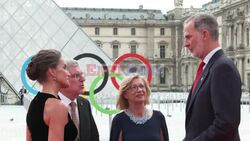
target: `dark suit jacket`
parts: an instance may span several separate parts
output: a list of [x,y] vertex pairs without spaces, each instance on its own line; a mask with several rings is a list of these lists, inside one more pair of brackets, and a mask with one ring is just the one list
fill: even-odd
[[187,100],[186,113],[186,122],[185,120],[186,135],[183,141],[240,141],[238,130],[238,128],[240,121],[240,109],[241,87],[241,82],[239,73],[233,62],[225,56],[222,50],[218,50],[212,57],[205,68],[201,77],[193,93],[191,91]]
[[80,131],[80,141],[99,141],[99,135],[96,124],[92,115],[90,104],[88,100],[81,97],[78,97],[77,99],[79,115],[80,127],[79,125]]

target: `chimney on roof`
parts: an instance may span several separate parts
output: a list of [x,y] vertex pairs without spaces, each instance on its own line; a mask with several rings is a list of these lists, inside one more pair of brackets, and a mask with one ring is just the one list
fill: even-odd
[[143,9],[143,5],[139,5],[139,9]]

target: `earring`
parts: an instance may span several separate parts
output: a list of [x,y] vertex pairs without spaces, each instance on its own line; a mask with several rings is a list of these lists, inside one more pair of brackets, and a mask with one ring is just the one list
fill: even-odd
[[56,81],[56,77],[53,77],[53,80]]

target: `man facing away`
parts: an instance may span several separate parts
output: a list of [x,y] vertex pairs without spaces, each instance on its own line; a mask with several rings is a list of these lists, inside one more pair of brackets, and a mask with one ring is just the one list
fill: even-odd
[[[85,93],[84,92],[84,84],[85,78],[78,64],[75,60],[66,60],[65,65],[66,63],[66,68],[70,74],[69,80],[70,84],[68,88],[64,88],[60,91],[59,96],[63,103],[68,107],[71,117],[75,124],[78,124],[78,126],[76,125],[78,129],[78,135],[77,140],[82,141],[99,141],[99,134],[97,129],[96,124],[92,115],[90,104],[88,100],[78,95]],[[72,103],[74,103],[78,106],[73,107],[72,108]]]
[[199,14],[191,17],[184,22],[184,46],[190,50],[193,56],[198,57],[201,61],[196,77],[188,98],[186,108],[186,118],[185,125],[186,133],[184,141],[240,141],[238,130],[238,127],[240,123],[240,110],[241,88],[241,82],[239,73],[232,60],[226,57],[219,45],[218,36],[219,36],[218,25],[217,21],[213,16],[205,14]]

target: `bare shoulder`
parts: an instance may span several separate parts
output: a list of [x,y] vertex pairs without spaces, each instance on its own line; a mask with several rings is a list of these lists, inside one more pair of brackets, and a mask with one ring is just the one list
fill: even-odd
[[52,98],[51,98],[47,100],[45,104],[44,113],[44,119],[47,124],[51,123],[50,122],[50,121],[57,122],[62,122],[66,124],[67,120],[68,109],[67,108],[61,101],[61,100],[56,99]]
[[48,112],[52,112],[55,113],[53,112],[67,113],[67,107],[63,104],[61,100],[55,99],[53,98],[51,98],[47,100],[45,104],[46,110],[48,110]]

